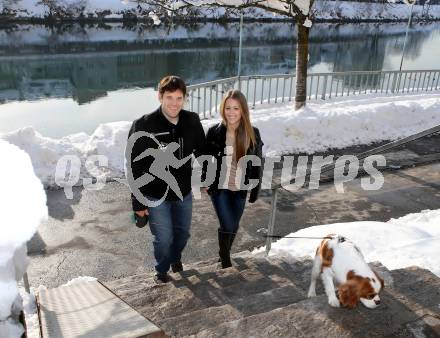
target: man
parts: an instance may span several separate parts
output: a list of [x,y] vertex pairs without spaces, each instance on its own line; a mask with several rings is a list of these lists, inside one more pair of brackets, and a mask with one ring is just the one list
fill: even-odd
[[[190,228],[192,213],[191,178],[192,174],[191,157],[202,155],[205,145],[205,134],[198,115],[182,109],[185,101],[186,93],[186,86],[183,80],[176,76],[167,76],[159,82],[158,95],[161,105],[157,110],[134,121],[129,133],[129,142],[126,149],[132,146],[130,155],[126,150],[126,159],[131,165],[132,179],[139,181],[134,186],[130,185],[132,192],[132,206],[138,217],[148,216],[150,229],[154,239],[153,244],[156,263],[156,282],[165,283],[169,281],[168,272],[171,266],[173,272],[178,272],[183,270],[181,255],[190,236]],[[132,136],[136,142],[129,144]],[[140,189],[134,193],[134,189]]]

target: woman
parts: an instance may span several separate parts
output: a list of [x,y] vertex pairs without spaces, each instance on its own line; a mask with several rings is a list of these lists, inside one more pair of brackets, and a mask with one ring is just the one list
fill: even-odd
[[248,191],[243,187],[243,183],[249,186],[249,180],[257,180],[258,184],[250,190],[249,202],[253,204],[257,199],[261,185],[262,163],[257,166],[253,166],[251,161],[242,160],[241,164],[246,163],[246,168],[240,168],[236,165],[244,155],[255,155],[262,161],[262,148],[263,144],[258,129],[251,125],[248,105],[245,97],[239,90],[230,90],[223,99],[220,108],[222,122],[210,128],[207,134],[207,153],[215,157],[217,165],[216,177],[213,184],[209,186],[208,192],[211,197],[212,202],[219,220],[220,226],[218,230],[219,254],[222,268],[231,267],[230,250],[239,227],[239,223],[244,210],[247,195]]

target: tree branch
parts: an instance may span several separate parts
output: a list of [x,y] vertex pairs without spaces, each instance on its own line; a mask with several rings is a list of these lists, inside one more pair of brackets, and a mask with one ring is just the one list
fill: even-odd
[[[138,2],[160,7],[161,8],[171,12],[176,12],[185,8],[194,7],[212,7],[227,8],[239,10],[249,8],[259,8],[264,10],[270,12],[289,17],[296,18],[297,22],[302,24],[308,16],[303,13],[300,8],[296,5],[294,0],[279,1],[273,2],[266,0],[251,0],[243,1],[241,4],[233,3],[233,1],[223,0],[214,0],[200,1],[182,0],[178,2],[168,4],[168,1],[152,0],[138,0]],[[309,13],[314,1],[315,0],[310,0],[309,9]],[[275,4],[281,5],[278,7],[284,7],[284,9],[273,6]]]

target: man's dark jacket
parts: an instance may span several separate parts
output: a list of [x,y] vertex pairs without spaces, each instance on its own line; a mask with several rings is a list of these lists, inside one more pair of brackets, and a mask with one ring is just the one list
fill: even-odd
[[[217,167],[216,176],[214,182],[209,187],[208,191],[210,194],[215,192],[218,188],[222,165],[222,160],[225,155],[226,137],[227,127],[222,123],[213,126],[208,130],[206,138],[206,154],[211,155],[216,158]],[[250,179],[257,179],[259,182],[257,186],[251,189],[249,200],[250,204],[257,200],[261,186],[261,180],[263,169],[262,149],[263,145],[259,131],[256,127],[253,127],[257,143],[249,148],[246,155],[254,155],[260,158],[261,162],[261,166],[252,166],[250,160],[247,164],[244,183],[248,184]],[[241,190],[242,197],[245,198],[247,194],[247,190]],[[206,177],[206,166],[204,166],[204,172],[202,177],[203,181]]]
[[[180,110],[178,122],[176,125],[167,120],[160,107],[157,110],[150,114],[145,115],[134,121],[127,137],[129,137],[136,132],[141,131],[147,132],[154,135],[159,144],[149,137],[144,136],[138,139],[135,143],[132,150],[131,157],[127,158],[127,163],[130,159],[134,179],[141,177],[144,173],[149,173],[149,169],[154,159],[152,156],[147,156],[140,160],[135,162],[132,161],[146,149],[164,147],[173,141],[177,143],[181,146],[176,150],[174,154],[177,159],[182,159],[187,156],[193,154],[197,157],[204,153],[205,145],[205,134],[198,115],[195,113],[184,110]],[[191,190],[192,162],[191,159],[178,168],[169,167],[168,170],[175,178],[179,186],[182,196],[186,196]],[[168,184],[156,177],[153,181],[140,188],[140,192],[145,196],[160,199],[165,195]],[[131,194],[133,210],[136,211],[145,210],[147,207],[139,201]],[[178,200],[178,196],[170,188],[166,198],[169,201]]]

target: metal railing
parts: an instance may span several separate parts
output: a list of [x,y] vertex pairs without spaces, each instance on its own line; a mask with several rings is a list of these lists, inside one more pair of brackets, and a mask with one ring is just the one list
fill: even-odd
[[[432,135],[440,132],[440,125],[438,125],[433,127],[403,138],[374,148],[362,153],[356,155],[358,160],[362,160],[369,156],[376,155],[408,143],[418,139]],[[282,182],[271,187],[272,193],[270,215],[267,228],[267,234],[265,251],[267,255],[271,248],[272,240],[272,236],[274,232],[276,215],[276,211],[278,198],[278,190],[292,184],[292,180],[287,182]],[[321,175],[336,168],[336,164],[330,164],[319,169],[319,174]],[[306,176],[304,182],[307,182],[307,178],[309,178],[312,173],[311,169],[307,169]]]
[[[310,73],[307,77],[307,100],[330,99],[335,97],[379,93],[385,94],[394,93],[405,93],[436,90],[440,88],[440,70],[405,70],[401,71],[358,71],[323,73]],[[204,119],[218,115],[220,102],[224,94],[231,89],[239,89],[246,95],[250,107],[254,108],[257,104],[269,103],[271,104],[289,102],[294,100],[296,88],[295,74],[275,74],[273,75],[258,75],[234,77],[188,86],[188,100],[186,106],[189,110],[197,112]]]

